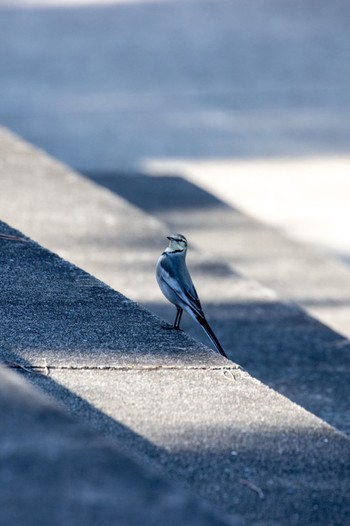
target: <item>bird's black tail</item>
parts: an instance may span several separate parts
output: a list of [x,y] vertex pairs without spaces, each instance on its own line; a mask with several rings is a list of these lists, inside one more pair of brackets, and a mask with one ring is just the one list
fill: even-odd
[[223,356],[227,358],[227,356],[216,336],[209,325],[207,321],[204,317],[197,317],[197,319],[199,323],[216,348],[219,353]]

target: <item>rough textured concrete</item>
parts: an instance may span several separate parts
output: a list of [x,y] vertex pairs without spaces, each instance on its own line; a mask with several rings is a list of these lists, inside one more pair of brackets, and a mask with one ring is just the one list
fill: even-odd
[[1,416],[0,439],[0,485],[0,523],[19,526],[35,526],[42,524],[60,526],[64,524],[113,526],[117,524],[126,526],[178,524],[216,526],[230,524],[215,516],[186,491],[132,460],[113,446],[111,442],[95,435],[69,418],[53,403],[36,391],[17,375],[0,367],[0,404]]
[[[342,337],[309,317],[297,306],[282,302],[272,291],[238,275],[231,267],[197,250],[191,243],[192,236],[209,251],[220,250],[222,256],[229,260],[236,247],[238,253],[247,254],[261,239],[274,255],[273,233],[233,212],[208,193],[178,179],[150,180],[136,177],[128,182],[117,178],[114,183],[119,185],[117,191],[129,198],[125,188],[132,190],[135,204],[147,206],[155,205],[151,213],[162,213],[166,192],[170,185],[167,202],[172,213],[183,221],[191,215],[192,230],[188,227],[190,242],[188,262],[208,317],[230,357],[255,376],[344,432],[349,433],[350,428],[348,404],[350,386],[347,375],[350,365],[350,353]],[[116,195],[71,172],[52,159],[4,131],[1,135],[2,178],[1,207],[3,219],[23,230],[46,246],[84,268],[127,296],[146,305],[164,319],[173,320],[174,310],[162,296],[154,279],[154,267],[170,227],[126,202]],[[66,314],[61,314],[62,351],[56,354],[57,359],[68,353],[71,345],[65,332]],[[184,330],[207,344],[205,334],[189,320],[184,318]],[[81,342],[87,362],[99,360],[99,354],[88,342]],[[31,351],[22,348],[22,352],[37,358],[37,363],[43,365],[44,350],[40,345]],[[79,278],[82,297],[89,298],[91,282],[86,278]],[[106,359],[120,363],[125,359],[122,349],[116,358],[108,347],[104,352]],[[322,261],[300,251],[300,261],[323,265]],[[267,249],[264,258],[259,259],[261,272],[268,271],[269,254]],[[287,242],[277,239],[281,251],[296,254]],[[84,326],[96,326],[98,318],[89,320],[84,317]],[[218,229],[226,223],[224,237],[218,236]],[[172,364],[178,361],[176,353],[166,359]],[[178,212],[178,201],[174,196],[181,197],[182,209]],[[200,229],[201,220],[207,227],[209,220],[211,228]],[[324,267],[330,279],[332,267]],[[49,322],[53,323],[43,306],[44,315]],[[343,294],[343,288],[337,284],[338,294]],[[66,280],[66,290],[74,279]],[[139,330],[129,326],[126,332]],[[214,353],[209,360],[219,360]],[[40,329],[35,341],[40,342]],[[251,245],[245,244],[248,236]],[[235,239],[234,245],[227,241]],[[73,319],[78,320],[74,312]]]
[[[161,321],[144,309],[71,264],[64,263],[60,258],[27,241],[20,242],[0,238],[2,246],[1,257],[3,282],[2,297],[3,315],[2,357],[9,363],[13,361],[25,364],[27,362],[40,367],[62,366],[68,364],[73,367],[122,367],[129,365],[156,367],[161,363],[166,366],[175,366],[188,362],[188,365],[204,366],[229,364],[217,354],[191,340],[183,332],[163,331]],[[6,226],[1,223],[1,233],[6,236]],[[193,352],[182,352],[192,348]]]
[[93,420],[99,428],[135,454],[147,455],[149,462],[160,464],[173,478],[182,480],[218,509],[240,517],[243,524],[296,524],[300,525],[341,524],[350,512],[350,500],[347,492],[349,481],[350,441],[295,405],[240,371],[231,373],[220,370],[188,370],[184,367],[179,370],[140,371],[136,369],[121,372],[52,370],[49,379],[40,379],[40,386],[48,392],[62,397],[59,387],[52,387],[52,380],[78,395],[81,400],[67,396],[64,401],[73,414],[91,421],[91,409],[86,407],[86,400],[95,408]]
[[17,367],[35,384],[57,399],[77,417],[115,440],[119,447],[163,469],[205,498],[219,512],[230,515],[235,524],[325,525],[330,523],[343,524],[350,511],[348,492],[350,440],[317,418],[252,378],[233,364],[181,334],[161,330],[157,318],[85,273],[31,242],[12,239],[21,235],[2,224],[2,275],[5,286],[1,299],[2,360],[12,367]]

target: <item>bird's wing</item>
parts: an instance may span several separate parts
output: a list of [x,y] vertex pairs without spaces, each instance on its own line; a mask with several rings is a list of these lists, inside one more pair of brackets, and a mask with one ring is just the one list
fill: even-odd
[[199,298],[188,271],[185,264],[180,266],[177,263],[172,257],[165,257],[162,261],[162,272],[160,277],[182,302],[190,308],[200,317],[204,317]]

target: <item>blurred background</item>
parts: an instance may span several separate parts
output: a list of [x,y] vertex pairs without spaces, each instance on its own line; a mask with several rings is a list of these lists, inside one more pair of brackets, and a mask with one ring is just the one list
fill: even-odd
[[[249,217],[280,235],[334,259],[334,273],[342,271],[342,288],[319,275],[311,291],[304,297],[305,282],[314,272],[314,265],[294,261],[289,264],[277,245],[258,235],[249,251],[233,262],[234,266],[308,308],[322,319],[324,312],[338,312],[331,322],[339,330],[349,334],[350,284],[348,265],[350,261],[350,182],[350,6],[347,0],[184,0],[0,0],[0,120],[2,124],[86,176],[173,227],[191,233],[191,215],[182,212],[202,210],[204,216],[196,222],[208,231],[211,225],[203,219],[209,208],[224,209]],[[230,239],[227,226],[223,240],[217,223],[210,242],[193,229],[193,240],[201,243],[218,258],[230,258],[223,249]],[[343,322],[336,326],[340,309]]]

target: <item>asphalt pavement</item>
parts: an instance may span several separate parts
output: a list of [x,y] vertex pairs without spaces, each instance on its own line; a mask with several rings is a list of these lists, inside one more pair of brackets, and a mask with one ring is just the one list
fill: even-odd
[[[218,262],[200,249],[191,246],[189,263],[209,319],[232,360],[226,360],[212,350],[187,336],[187,332],[177,333],[163,330],[161,319],[125,296],[124,287],[147,300],[150,307],[164,317],[173,316],[172,308],[156,298],[159,293],[154,278],[154,263],[165,241],[167,226],[78,174],[2,130],[2,206],[4,215],[25,228],[31,236],[47,240],[53,250],[66,251],[92,269],[111,277],[117,291],[2,224],[1,229],[3,282],[2,305],[2,361],[58,402],[73,418],[114,443],[122,453],[148,469],[154,470],[205,500],[211,511],[234,524],[346,524],[350,504],[348,495],[350,442],[347,436],[348,352],[337,344],[344,341],[338,334],[312,319],[296,305],[280,301],[274,292],[240,275],[229,266]],[[279,378],[280,384],[271,389],[241,369],[242,364],[268,383]],[[298,406],[280,392],[298,401]]]
[[[188,263],[209,321],[229,356],[256,377],[344,432],[350,431],[348,404],[350,396],[347,374],[350,359],[348,341],[344,336],[311,318],[296,304],[281,298],[271,289],[263,286],[250,278],[254,270],[278,280],[278,272],[271,272],[286,253],[304,270],[304,289],[315,296],[318,291],[316,275],[310,282],[307,275],[318,270],[319,281],[327,274],[329,290],[337,292],[337,299],[347,295],[346,282],[334,270],[332,264],[318,255],[304,250],[303,246],[292,244],[220,203],[210,194],[185,183],[181,179],[153,181],[147,178],[125,179],[114,192],[72,172],[56,161],[3,131],[1,135],[1,155],[3,160],[1,204],[3,218],[61,256],[86,270],[126,296],[143,305],[169,322],[173,322],[175,309],[164,299],[155,280],[155,263],[167,243],[166,235],[175,228],[184,228],[190,214],[192,227],[182,231],[189,237]],[[206,345],[211,345],[202,330],[184,315],[183,326],[187,332]],[[235,268],[240,264],[253,271],[243,278]],[[260,242],[265,248],[265,258],[255,251]],[[160,214],[164,213],[165,202],[167,217],[170,223],[160,221]],[[141,212],[141,202],[154,208]],[[219,261],[215,254],[215,250],[222,252]],[[165,196],[174,195],[172,204]],[[134,196],[134,207],[130,203],[130,195]],[[129,202],[119,197],[124,193]],[[19,185],[23,191],[18,194]]]
[[1,465],[0,520],[2,524],[34,526],[40,524],[59,526],[63,524],[92,525],[97,524],[135,526],[141,524],[163,525],[172,524],[219,526],[232,523],[219,518],[187,491],[132,459],[109,441],[98,436],[69,418],[58,405],[34,389],[16,374],[0,366],[0,396],[1,418],[0,443]]
[[[7,366],[20,372],[33,384],[54,399],[79,422],[112,441],[125,454],[146,468],[155,470],[205,501],[212,512],[235,524],[343,524],[348,516],[350,504],[348,495],[350,442],[346,436],[253,378],[229,361],[183,334],[163,330],[159,319],[89,275],[1,224],[1,234],[22,239],[1,239],[1,254],[3,274],[1,359]],[[151,513],[161,520],[173,504],[172,521],[184,512],[187,521],[193,520],[190,502],[164,483],[164,498],[157,489],[162,483],[144,474],[129,460],[118,461],[114,453],[101,450],[99,440],[91,442],[76,424],[70,423],[58,412],[42,411],[36,395],[16,378],[12,382],[19,387],[13,416],[6,403],[5,419],[11,423],[1,430],[2,448],[10,465],[5,472],[11,481],[9,488],[19,504],[17,516],[30,515],[32,489],[45,505],[60,493],[60,499],[50,511],[58,522],[72,516],[79,525],[91,507],[93,514],[107,515],[106,524],[112,524],[121,515],[126,524],[128,514],[137,522],[139,515],[137,509],[148,516],[142,523],[157,524]],[[35,450],[24,458],[16,441],[20,424],[30,445],[35,435]],[[1,508],[5,518],[16,518],[16,509],[13,505]],[[22,405],[21,388],[33,410],[20,417],[26,405]],[[4,396],[11,400],[11,376],[7,386],[5,373]],[[33,518],[45,519],[45,507],[36,508]],[[203,511],[206,523],[221,524],[217,520]],[[96,496],[96,479],[104,489],[100,498]],[[66,492],[76,479],[74,504],[70,492]],[[111,504],[105,509],[104,502],[111,490],[113,495]],[[60,477],[54,476],[59,464],[62,473]],[[124,503],[121,509],[114,495]],[[41,458],[46,451],[48,463]],[[125,486],[124,477],[132,486]],[[200,504],[197,514],[201,521]],[[115,479],[123,489],[119,491]]]

